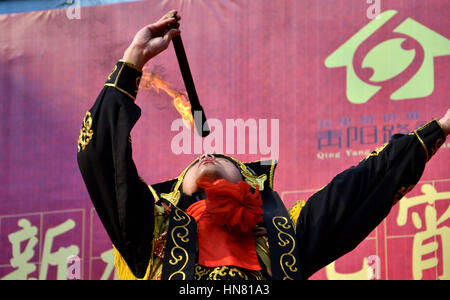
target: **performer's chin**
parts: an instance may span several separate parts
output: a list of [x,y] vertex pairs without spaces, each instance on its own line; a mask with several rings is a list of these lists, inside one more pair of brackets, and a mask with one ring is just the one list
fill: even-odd
[[213,181],[219,179],[224,178],[221,168],[216,165],[212,163],[207,163],[199,167],[198,172],[198,176],[197,180],[202,180]]

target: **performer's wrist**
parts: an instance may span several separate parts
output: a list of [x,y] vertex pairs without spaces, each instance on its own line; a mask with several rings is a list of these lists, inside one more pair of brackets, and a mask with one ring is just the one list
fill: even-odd
[[450,134],[450,109],[449,109],[444,117],[441,118],[438,122],[438,123],[441,127],[443,129],[444,133],[446,136]]
[[142,70],[143,67],[147,61],[145,60],[143,52],[140,48],[135,46],[132,44],[125,51],[122,59],[127,62],[134,64],[138,69]]

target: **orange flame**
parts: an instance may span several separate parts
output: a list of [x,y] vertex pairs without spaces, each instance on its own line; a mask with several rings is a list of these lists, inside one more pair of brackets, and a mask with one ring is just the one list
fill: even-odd
[[140,84],[140,88],[151,90],[154,89],[159,95],[159,91],[162,90],[168,94],[173,100],[173,104],[176,110],[178,111],[182,118],[184,123],[188,128],[192,128],[194,121],[191,110],[191,105],[187,97],[187,92],[180,92],[175,90],[171,87],[172,85],[170,82],[166,81],[158,74],[155,71],[147,72],[145,67],[144,69]]

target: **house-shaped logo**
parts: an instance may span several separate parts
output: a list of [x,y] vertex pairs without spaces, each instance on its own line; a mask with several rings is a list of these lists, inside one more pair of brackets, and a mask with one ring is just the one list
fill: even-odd
[[[450,55],[450,40],[412,19],[408,18],[395,27],[390,34],[392,38],[386,40],[386,36],[377,40],[373,47],[367,50],[365,54],[359,61],[355,59],[357,52],[365,42],[373,37],[376,33],[396,15],[398,11],[390,10],[384,12],[364,27],[330,55],[325,61],[325,66],[329,68],[346,67],[346,96],[351,103],[360,104],[367,102],[384,87],[393,87],[392,81],[396,80],[397,85],[390,95],[390,100],[402,100],[427,97],[431,95],[434,90],[434,57]],[[404,50],[404,43],[411,40],[416,47]],[[361,70],[372,68],[369,78],[361,75]]]

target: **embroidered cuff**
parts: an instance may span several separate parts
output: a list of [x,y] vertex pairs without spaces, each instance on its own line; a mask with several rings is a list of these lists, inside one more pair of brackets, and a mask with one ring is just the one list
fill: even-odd
[[414,133],[418,139],[422,146],[426,154],[426,160],[428,161],[437,151],[444,142],[446,138],[444,131],[440,124],[437,120],[433,120],[420,128],[414,131]]
[[123,60],[119,60],[115,66],[112,72],[108,77],[105,86],[113,87],[131,98],[135,101],[139,86],[142,74],[142,70],[141,70],[135,65],[129,62]]

